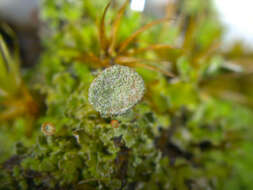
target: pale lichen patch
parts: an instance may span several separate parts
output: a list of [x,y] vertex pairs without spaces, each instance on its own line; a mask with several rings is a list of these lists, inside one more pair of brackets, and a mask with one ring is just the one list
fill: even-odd
[[137,103],[142,99],[145,89],[144,82],[141,76],[137,72],[130,68],[125,66],[115,65],[108,68],[103,71],[92,83],[89,89],[89,101],[94,108],[103,115],[107,116],[123,114],[130,109]]

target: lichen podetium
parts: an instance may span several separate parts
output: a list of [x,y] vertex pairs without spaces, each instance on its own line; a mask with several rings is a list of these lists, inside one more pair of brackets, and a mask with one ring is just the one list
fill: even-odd
[[122,114],[131,109],[134,105],[140,101],[143,96],[145,89],[144,82],[141,76],[136,72],[132,69],[125,66],[115,65],[108,68],[103,71],[92,83],[89,89],[89,101],[98,112],[103,116],[109,116]]

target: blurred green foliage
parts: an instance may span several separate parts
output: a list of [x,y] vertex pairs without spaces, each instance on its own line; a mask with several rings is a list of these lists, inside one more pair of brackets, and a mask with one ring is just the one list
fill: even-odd
[[[45,47],[39,64],[34,68],[26,68],[27,72],[19,73],[28,87],[28,92],[37,91],[44,99],[43,104],[34,97],[38,104],[42,104],[39,116],[33,117],[23,114],[1,121],[0,130],[0,162],[0,189],[81,189],[161,189],[176,190],[229,189],[234,190],[245,189],[253,189],[252,176],[253,158],[251,153],[253,148],[252,137],[253,114],[252,109],[252,76],[248,69],[237,71],[228,66],[228,61],[237,59],[233,52],[223,53],[219,47],[223,31],[210,1],[196,0],[182,0],[168,6],[168,14],[176,18],[169,22],[156,26],[145,32],[129,44],[128,53],[137,49],[156,44],[164,44],[174,48],[144,51],[130,58],[141,58],[143,64],[158,68],[156,72],[149,70],[143,66],[132,65],[144,79],[147,90],[143,100],[126,114],[109,118],[102,118],[88,102],[88,89],[95,76],[105,68],[90,59],[76,59],[92,53],[102,59],[107,59],[107,55],[101,54],[101,43],[99,39],[97,26],[107,3],[103,0],[82,0],[78,1],[62,0],[44,0],[41,15],[47,26],[42,29],[42,39]],[[122,42],[141,26],[154,18],[134,12],[127,8],[120,25],[117,42]],[[105,20],[108,32],[112,30],[112,21],[123,1],[113,1]],[[0,61],[0,81],[2,90],[5,80],[13,81],[14,70],[10,68],[7,75],[6,65]],[[56,133],[48,137],[40,131],[40,125],[48,121],[55,127]],[[173,78],[165,76],[161,69],[174,74]],[[18,68],[18,61],[11,62],[14,68]],[[4,110],[2,101],[0,103],[0,113]],[[116,120],[118,128],[111,124]],[[8,87],[12,88],[17,87],[9,83]],[[27,136],[27,127],[30,132]],[[8,59],[12,59],[8,54]]]

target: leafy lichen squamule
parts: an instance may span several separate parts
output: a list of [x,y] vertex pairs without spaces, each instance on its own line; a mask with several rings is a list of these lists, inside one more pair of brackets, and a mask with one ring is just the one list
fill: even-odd
[[137,103],[140,101],[143,96],[145,89],[144,82],[141,76],[131,68],[125,66],[115,65],[104,70],[92,83],[89,89],[89,101],[97,111],[106,116],[123,114],[130,109]]

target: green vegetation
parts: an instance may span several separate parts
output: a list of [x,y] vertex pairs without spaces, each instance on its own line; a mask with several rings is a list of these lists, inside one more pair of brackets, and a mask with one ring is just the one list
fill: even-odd
[[[55,190],[124,189],[129,190],[136,189],[200,190],[204,189],[225,190],[253,189],[253,178],[251,174],[253,169],[252,140],[253,135],[252,86],[253,82],[252,69],[244,62],[251,60],[253,56],[236,47],[228,52],[221,51],[220,45],[223,31],[210,1],[196,0],[182,0],[175,4],[168,6],[167,18],[158,20],[129,10],[127,2],[113,1],[109,4],[103,0],[82,0],[78,1],[62,0],[44,0],[41,14],[46,26],[41,30],[44,47],[40,61],[34,68],[20,68],[18,55],[9,51],[2,38],[0,38],[0,162],[0,189]],[[124,65],[136,71],[143,78],[146,90],[141,101],[125,113],[100,115],[89,102],[89,88],[92,83],[104,69],[113,65]],[[235,71],[228,66],[228,60],[241,65],[241,71]]]

